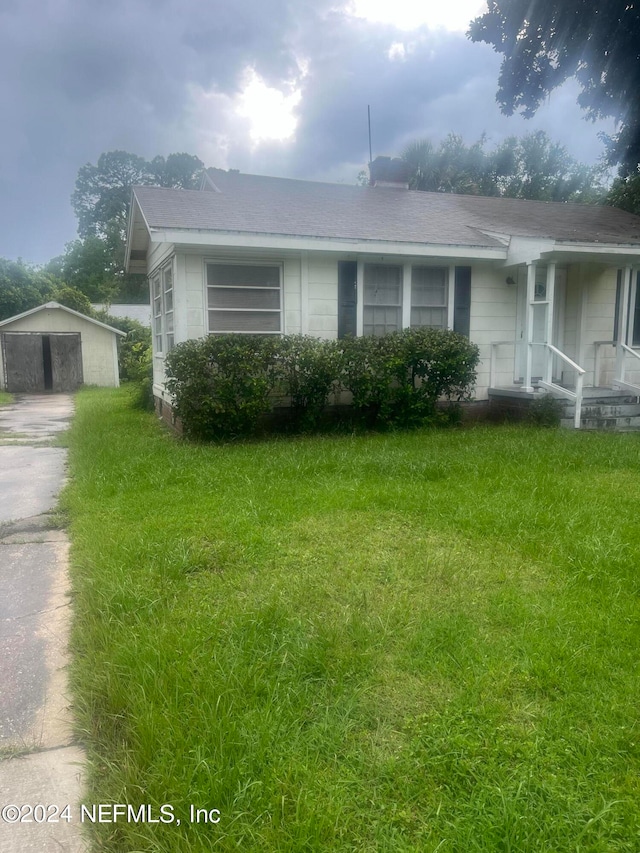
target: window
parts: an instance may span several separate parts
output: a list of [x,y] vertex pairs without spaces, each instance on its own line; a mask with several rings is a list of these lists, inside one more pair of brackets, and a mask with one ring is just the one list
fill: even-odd
[[151,279],[151,289],[153,324],[154,348],[157,353],[169,352],[175,345],[174,324],[173,293],[173,276],[172,261],[154,273]]
[[162,288],[160,271],[151,278],[152,299],[153,313],[153,328],[155,349],[157,353],[163,351],[162,328]]
[[207,266],[207,287],[208,325],[210,333],[226,333],[230,332],[243,333],[276,334],[282,332],[282,311],[280,266],[276,265],[253,265],[210,263]]
[[411,311],[410,324],[412,328],[426,327],[439,328],[447,328],[448,269],[444,267],[413,267],[411,283]]
[[400,330],[402,326],[402,267],[378,264],[364,264],[364,325],[363,330],[365,335],[381,336],[389,332]]
[[174,325],[173,292],[173,276],[171,263],[163,268],[162,274],[163,290],[163,298],[165,337],[165,352],[170,352],[173,348],[175,344]]

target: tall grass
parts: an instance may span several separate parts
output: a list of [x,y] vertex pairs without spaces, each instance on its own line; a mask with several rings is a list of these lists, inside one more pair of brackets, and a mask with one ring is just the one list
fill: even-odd
[[[519,427],[314,438],[206,447],[177,442],[149,416],[133,410],[125,392],[87,391],[79,394],[70,450],[72,481],[63,500],[71,518],[75,618],[73,679],[79,727],[91,752],[90,802],[172,804],[181,825],[121,822],[95,826],[96,849],[111,851],[327,851],[636,851],[640,846],[638,676],[640,444],[636,435],[600,435]],[[221,811],[219,824],[190,823],[188,805]]]

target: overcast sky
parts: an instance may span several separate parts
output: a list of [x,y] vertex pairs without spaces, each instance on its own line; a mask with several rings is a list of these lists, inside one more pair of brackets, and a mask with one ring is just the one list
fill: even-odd
[[64,251],[65,244],[76,237],[76,221],[69,201],[79,167],[109,150],[122,149],[148,158],[182,151],[196,155],[207,165],[262,174],[353,183],[368,159],[367,104],[372,110],[373,153],[396,155],[413,139],[428,137],[437,142],[452,131],[471,143],[485,131],[491,146],[508,136],[543,129],[581,161],[594,163],[603,151],[597,132],[613,130],[611,124],[586,122],[574,101],[578,90],[571,84],[556,92],[533,120],[502,116],[494,103],[500,59],[487,45],[471,43],[464,35],[470,20],[483,9],[477,0],[153,0],[0,0],[0,256],[41,264]]

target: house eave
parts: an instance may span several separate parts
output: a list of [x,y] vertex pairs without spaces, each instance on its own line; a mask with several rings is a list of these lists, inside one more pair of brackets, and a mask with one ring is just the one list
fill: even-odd
[[559,262],[571,262],[590,261],[614,264],[624,260],[631,265],[640,264],[640,245],[628,244],[619,244],[572,242],[568,241],[564,242],[556,241],[551,249],[540,253],[540,260],[555,260]]
[[360,239],[261,234],[242,232],[217,232],[179,229],[171,230],[151,229],[150,236],[152,243],[172,243],[179,246],[281,249],[279,250],[343,252],[388,255],[402,255],[423,257],[452,258],[486,260],[506,260],[507,248],[450,244],[438,244]]

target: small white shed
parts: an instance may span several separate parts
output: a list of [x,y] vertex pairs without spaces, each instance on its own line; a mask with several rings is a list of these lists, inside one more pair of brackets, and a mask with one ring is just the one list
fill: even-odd
[[63,392],[75,391],[82,383],[116,388],[119,384],[117,340],[126,333],[55,302],[50,302],[0,322],[0,388],[16,393]]

